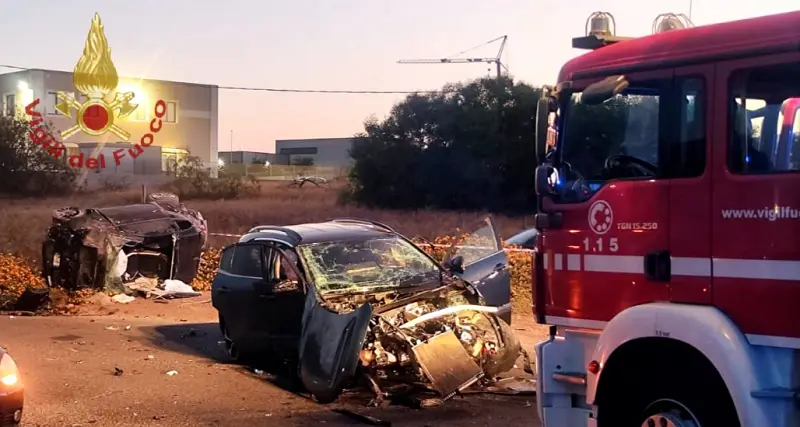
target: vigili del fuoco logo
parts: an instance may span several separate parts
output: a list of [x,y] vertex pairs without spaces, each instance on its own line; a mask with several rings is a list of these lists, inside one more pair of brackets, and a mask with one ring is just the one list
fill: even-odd
[[[58,91],[57,96],[56,111],[69,118],[75,118],[76,124],[60,132],[60,141],[45,130],[42,114],[35,110],[40,101],[38,98],[24,108],[26,113],[32,118],[30,124],[30,139],[58,159],[66,155],[63,141],[80,132],[93,136],[99,136],[109,132],[124,141],[129,141],[131,134],[114,121],[130,116],[140,105],[132,103],[136,95],[132,92],[116,92],[119,78],[111,57],[111,52],[99,14],[95,13],[84,48],[83,53],[73,71],[73,83],[77,91],[87,97],[83,103],[78,100],[69,92]],[[129,156],[134,159],[142,153],[143,149],[153,144],[155,135],[161,130],[163,117],[166,113],[166,103],[159,99],[154,106],[154,118],[150,121],[149,132],[142,136],[139,141],[126,150],[121,148],[114,151],[113,160],[117,166],[123,158]],[[101,153],[94,157],[88,157],[82,153],[69,156],[68,161],[69,165],[76,168],[85,166],[91,169],[106,168],[105,155]]]

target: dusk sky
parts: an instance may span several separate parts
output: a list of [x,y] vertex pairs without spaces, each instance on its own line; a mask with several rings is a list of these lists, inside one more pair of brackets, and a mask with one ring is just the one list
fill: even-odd
[[[505,34],[509,36],[504,60],[514,78],[538,85],[553,82],[562,63],[583,52],[569,48],[571,37],[583,35],[585,20],[592,11],[611,11],[618,25],[617,35],[638,36],[649,34],[653,20],[660,12],[689,13],[689,0],[655,0],[644,2],[613,0],[547,2],[528,0],[285,0],[136,0],[31,1],[0,0],[0,36],[4,42],[1,64],[71,71],[80,55],[94,12],[100,14],[112,52],[113,60],[120,75],[233,86],[351,90],[427,90],[440,88],[444,83],[485,76],[491,64],[401,65],[396,60],[446,57]],[[234,130],[234,150],[272,151],[275,139],[349,136],[361,130],[364,119],[372,113],[382,118],[402,95],[343,95],[220,91],[219,151],[230,150],[230,130]],[[794,10],[793,2],[776,0],[749,1],[693,0],[692,21],[700,25]],[[473,51],[468,56],[495,56],[499,43]]]

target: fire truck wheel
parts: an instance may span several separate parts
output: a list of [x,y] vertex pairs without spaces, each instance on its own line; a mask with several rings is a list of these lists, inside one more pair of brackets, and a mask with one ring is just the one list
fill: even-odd
[[[644,397],[641,402],[650,402],[637,407],[644,409],[634,425],[644,427],[699,427],[718,426],[740,427],[738,416],[725,386],[720,387],[712,378],[703,378],[710,381],[685,382],[680,380],[670,380],[665,378],[651,382],[650,386],[656,386],[660,383],[667,386],[661,389],[643,393]],[[722,381],[714,371],[713,375]]]
[[733,401],[721,376],[708,359],[696,350],[681,343],[655,345],[651,342],[644,345],[632,345],[616,356],[612,355],[600,380],[597,398],[599,427],[633,426],[638,427],[705,427],[714,426],[741,427]]

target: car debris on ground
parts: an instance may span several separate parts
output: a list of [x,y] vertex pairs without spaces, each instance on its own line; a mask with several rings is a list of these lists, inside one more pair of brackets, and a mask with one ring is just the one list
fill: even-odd
[[[42,246],[43,275],[49,287],[60,287],[68,290],[93,289],[130,296],[141,294],[158,298],[174,298],[200,295],[188,285],[196,276],[202,252],[207,244],[207,223],[200,212],[185,207],[173,193],[152,193],[147,196],[145,203],[105,208],[92,208],[64,207],[56,210]],[[131,299],[117,295],[115,302],[129,303]]]

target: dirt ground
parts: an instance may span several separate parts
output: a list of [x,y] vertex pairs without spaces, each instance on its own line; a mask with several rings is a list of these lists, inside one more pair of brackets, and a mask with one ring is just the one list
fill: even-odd
[[[75,317],[28,317],[0,316],[0,342],[18,362],[26,389],[24,427],[72,426],[268,426],[365,425],[333,411],[341,407],[380,418],[396,426],[452,426],[539,425],[534,396],[471,395],[455,398],[438,407],[415,410],[400,405],[382,409],[365,407],[370,397],[367,393],[350,392],[332,405],[319,405],[283,384],[280,377],[256,373],[245,367],[229,363],[220,342],[221,338],[209,295],[162,304],[141,300],[125,305],[114,304],[101,299],[84,309],[84,315]],[[532,352],[534,343],[546,336],[546,329],[534,323],[530,317],[518,316],[511,324],[528,351]],[[521,377],[525,375],[519,368],[509,374]]]

